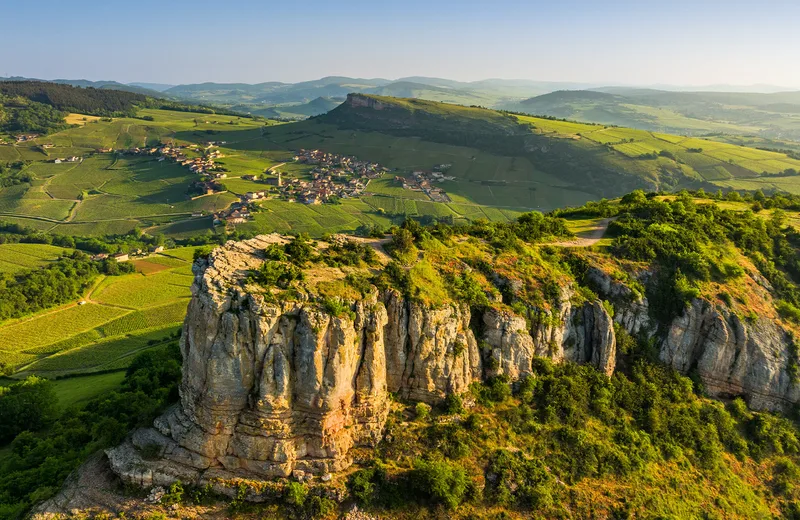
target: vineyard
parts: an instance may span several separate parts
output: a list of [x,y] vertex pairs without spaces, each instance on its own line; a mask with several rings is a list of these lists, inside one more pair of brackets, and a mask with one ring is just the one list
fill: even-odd
[[55,260],[62,255],[71,253],[71,250],[59,247],[43,244],[2,244],[0,247],[0,273],[7,273],[14,274],[24,270],[43,266]]
[[601,146],[616,153],[603,158],[621,168],[657,171],[664,167],[680,168],[687,176],[699,178],[727,187],[739,189],[785,190],[794,193],[800,193],[800,177],[793,174],[779,175],[790,170],[800,171],[800,161],[781,153],[727,143],[704,138],[689,137],[650,132],[645,130],[544,119],[528,116],[517,116],[521,122],[533,125],[534,131],[539,134],[584,140],[595,146]]
[[[134,262],[140,271],[129,275],[104,277],[87,296],[84,304],[73,303],[26,318],[0,324],[0,362],[19,368],[21,376],[32,373],[49,376],[110,370],[125,368],[136,352],[160,343],[166,338],[174,335],[181,326],[189,299],[192,280],[191,264],[195,248],[180,248]],[[35,250],[42,256],[56,252],[40,247]],[[15,244],[19,247],[29,244]]]

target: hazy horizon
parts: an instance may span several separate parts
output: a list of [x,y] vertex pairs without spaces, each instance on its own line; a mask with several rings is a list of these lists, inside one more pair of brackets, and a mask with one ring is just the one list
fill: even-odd
[[[726,91],[760,92],[767,93],[800,90],[800,87],[768,84],[704,84],[700,85],[682,84],[650,84],[573,82],[554,80],[544,80],[525,78],[482,78],[475,80],[463,81],[463,83],[476,83],[485,81],[528,82],[547,84],[562,85],[575,88],[596,89],[611,87],[656,89],[686,91],[693,89],[700,91],[712,91],[716,88]],[[445,77],[423,76],[417,75],[392,78],[346,76],[342,74],[336,74],[307,78],[292,82],[269,79],[249,82],[227,81],[207,81],[168,83],[157,81],[138,80],[125,82],[120,81],[112,77],[104,77],[100,76],[96,78],[78,77],[31,77],[12,74],[0,76],[0,80],[20,78],[47,81],[77,81],[108,82],[115,81],[122,84],[131,85],[159,85],[171,87],[208,83],[221,85],[228,84],[245,84],[254,85],[268,83],[279,83],[292,84],[322,80],[326,78],[345,77],[358,80],[395,82],[409,79],[424,78],[451,81],[460,81]],[[557,90],[565,89],[560,86]]]
[[679,0],[664,8],[664,3],[622,1],[599,3],[580,0],[552,3],[500,0],[489,4],[475,0],[460,2],[410,0],[404,3],[349,0],[333,5],[317,0],[285,4],[247,0],[227,9],[215,2],[179,0],[168,4],[147,0],[123,7],[93,0],[73,4],[46,0],[35,5],[19,3],[4,8],[11,21],[0,36],[0,45],[11,51],[0,60],[0,75],[51,79],[79,79],[162,84],[296,82],[331,76],[386,79],[419,76],[468,81],[496,78],[592,85],[699,87],[720,86],[800,88],[800,70],[791,67],[798,46],[785,43],[800,15],[800,4],[783,0],[760,2],[710,0],[701,4]]

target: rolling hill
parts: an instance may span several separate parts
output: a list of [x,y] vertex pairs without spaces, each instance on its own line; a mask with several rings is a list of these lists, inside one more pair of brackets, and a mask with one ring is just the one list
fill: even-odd
[[63,79],[45,80],[33,78],[17,77],[9,77],[5,78],[0,78],[0,81],[7,82],[15,81],[20,82],[42,82],[69,85],[75,87],[125,91],[148,96],[162,97],[159,89],[154,88],[158,84],[139,84],[133,83],[129,84],[125,84],[115,81],[93,81],[81,79]]
[[[533,169],[597,197],[617,195],[635,186],[650,189],[668,189],[711,184],[732,187],[762,183],[764,188],[776,188],[783,183],[794,184],[800,161],[781,153],[758,150],[702,139],[688,138],[633,129],[574,123],[541,118],[520,116],[483,109],[406,99],[401,100],[353,94],[344,105],[317,119],[322,123],[332,124],[341,129],[375,132],[407,138],[414,137],[431,142],[474,148],[484,152],[527,160]],[[523,182],[530,179],[515,179],[505,171],[484,171],[482,182],[490,180],[497,184]],[[594,97],[602,98],[606,94],[592,93]]]
[[292,103],[270,106],[267,108],[261,108],[256,105],[235,105],[231,107],[232,110],[272,119],[302,119],[323,114],[331,110],[341,104],[345,98],[339,98],[319,97],[306,103]]
[[800,92],[751,93],[741,92],[678,92],[639,88],[609,87],[594,90],[558,91],[523,100],[503,104],[503,108],[530,114],[551,116],[588,122],[626,126],[647,130],[686,135],[701,135],[710,133],[752,135],[768,139],[800,141]]
[[[397,97],[409,97],[469,105],[495,106],[502,102],[518,101],[528,97],[552,91],[557,88],[577,88],[578,84],[537,82],[524,80],[506,80],[494,79],[471,82],[463,82],[438,78],[422,77],[408,77],[395,80],[340,77],[326,77],[316,80],[294,83],[271,82],[256,84],[229,84],[211,83],[180,85],[165,90],[163,94],[175,99],[220,104],[253,113],[259,110],[275,108],[277,113],[289,114],[282,107],[293,105],[301,105],[318,98],[343,98],[350,93],[361,93]],[[291,113],[297,116],[303,111]]]
[[78,112],[95,115],[134,114],[137,106],[143,104],[147,101],[147,96],[121,90],[78,87],[62,83],[30,81],[2,81],[0,85],[0,95],[24,98],[31,101],[51,106],[55,109],[70,112]]

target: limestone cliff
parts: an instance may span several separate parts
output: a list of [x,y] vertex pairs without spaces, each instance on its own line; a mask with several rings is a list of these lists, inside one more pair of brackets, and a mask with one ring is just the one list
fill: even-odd
[[575,320],[565,317],[566,329],[541,331],[534,342],[521,318],[507,313],[487,312],[483,337],[475,338],[469,306],[456,304],[434,307],[410,301],[394,290],[372,293],[353,305],[351,315],[333,316],[321,310],[319,305],[302,297],[293,302],[269,303],[263,295],[247,292],[246,273],[262,264],[264,247],[281,238],[270,236],[227,245],[194,265],[195,278],[181,342],[184,363],[180,402],[155,421],[154,427],[134,432],[127,443],[108,451],[113,469],[126,480],[142,485],[170,483],[177,478],[189,483],[236,476],[261,477],[287,476],[296,471],[324,474],[341,470],[351,464],[351,447],[375,444],[380,438],[391,392],[405,398],[436,403],[449,393],[460,393],[484,376],[483,355],[500,361],[493,371],[516,379],[529,372],[532,358],[548,349],[538,337],[569,338],[573,346],[560,354],[561,358],[595,362],[606,372],[612,368],[614,338],[609,317],[597,302],[578,309],[564,309],[564,314],[579,313],[587,318],[584,326],[574,326]]
[[264,263],[264,248],[282,238],[266,235],[245,242],[229,243],[194,265],[195,281],[181,340],[183,371],[179,402],[154,422],[154,427],[135,431],[124,444],[107,452],[113,470],[126,481],[145,486],[170,483],[177,479],[198,484],[236,478],[260,478],[337,472],[351,465],[354,446],[374,446],[381,438],[392,394],[434,404],[449,393],[465,392],[471,383],[490,376],[504,375],[515,381],[531,372],[535,356],[592,364],[610,376],[617,365],[615,322],[629,333],[661,338],[656,344],[662,361],[685,373],[695,371],[713,395],[746,395],[755,408],[781,409],[800,400],[800,395],[788,371],[791,339],[775,322],[761,318],[746,324],[726,308],[699,299],[671,324],[657,324],[649,317],[647,300],[596,269],[589,274],[600,295],[616,304],[613,318],[601,301],[579,301],[572,285],[563,286],[558,302],[546,311],[533,309],[524,317],[499,304],[474,317],[466,304],[427,305],[407,298],[394,289],[373,290],[351,305],[350,312],[331,315],[309,294],[298,294],[292,299],[275,299],[249,288],[246,274]]
[[[685,374],[696,373],[710,396],[727,398],[737,396],[745,397],[750,407],[757,410],[786,411],[794,404],[800,401],[800,389],[789,368],[794,362],[794,339],[790,331],[783,328],[773,316],[752,315],[745,321],[726,305],[698,298],[693,300],[683,313],[669,323],[658,323],[648,314],[649,304],[645,297],[637,296],[623,283],[613,280],[598,269],[592,269],[589,276],[599,292],[615,303],[616,314],[614,318],[627,332],[653,338],[660,361]],[[751,273],[753,291],[760,297],[771,302],[771,287],[759,275]],[[645,279],[650,273],[643,273]]]

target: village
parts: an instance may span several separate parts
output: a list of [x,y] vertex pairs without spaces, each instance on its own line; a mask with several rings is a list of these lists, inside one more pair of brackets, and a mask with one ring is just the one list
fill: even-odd
[[[357,197],[363,194],[371,180],[379,178],[391,170],[382,165],[352,157],[318,150],[299,149],[292,159],[297,163],[312,166],[306,178],[291,177],[287,178],[275,168],[267,169],[262,175],[242,175],[242,179],[264,184],[266,189],[252,191],[239,195],[240,199],[227,208],[212,215],[214,225],[232,225],[244,223],[252,219],[252,212],[257,210],[257,203],[273,196],[285,201],[313,205],[328,203],[337,203],[341,199]],[[226,143],[209,141],[203,145],[193,144],[160,143],[156,145],[117,150],[110,148],[100,148],[96,152],[155,156],[159,162],[168,160],[187,167],[189,171],[198,175],[198,179],[189,185],[187,195],[193,199],[227,191],[221,181],[227,178],[227,170],[215,160],[225,157],[218,147]],[[410,177],[394,177],[405,189],[422,192],[436,202],[451,202],[450,198],[443,189],[433,184],[455,179],[444,174],[450,167],[449,163],[433,166],[431,171],[420,170],[412,172]],[[83,161],[83,157],[54,158],[54,163]],[[203,217],[203,213],[196,213],[191,217]]]
[[396,176],[395,181],[400,184],[403,188],[408,190],[422,192],[429,196],[435,202],[451,202],[450,198],[442,188],[432,184],[435,182],[454,181],[456,177],[443,175],[443,174],[453,166],[450,164],[440,164],[433,167],[433,171],[428,171],[420,170],[412,172],[412,178],[408,178]]
[[354,157],[340,155],[319,150],[310,150],[300,149],[293,159],[300,164],[313,165],[310,182],[297,179],[279,186],[281,197],[288,200],[296,200],[305,204],[320,204],[326,202],[334,202],[338,199],[356,197],[363,192],[370,180],[378,178],[390,170],[379,164],[360,160]]

